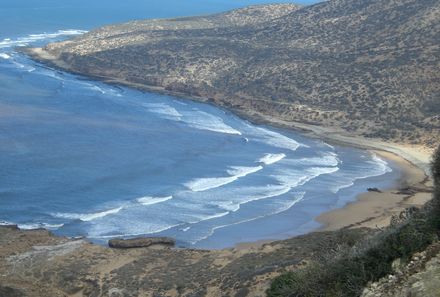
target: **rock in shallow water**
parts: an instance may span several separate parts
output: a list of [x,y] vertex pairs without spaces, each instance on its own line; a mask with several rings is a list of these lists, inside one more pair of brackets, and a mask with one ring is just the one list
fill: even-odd
[[109,247],[114,248],[135,248],[148,247],[154,245],[160,245],[171,246],[171,247],[175,245],[175,241],[173,238],[165,237],[141,237],[143,238],[121,239],[112,239],[108,241],[108,243]]

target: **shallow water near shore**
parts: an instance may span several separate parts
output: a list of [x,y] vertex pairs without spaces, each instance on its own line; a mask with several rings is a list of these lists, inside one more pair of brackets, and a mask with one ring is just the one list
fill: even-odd
[[279,239],[307,232],[320,226],[313,219],[323,212],[345,205],[369,187],[387,188],[393,185],[401,175],[398,167],[368,152],[346,147],[334,146],[287,131],[252,124],[213,106],[167,96],[141,92],[123,87],[112,86],[48,68],[15,51],[17,46],[35,46],[84,33],[80,25],[77,29],[55,29],[49,33],[3,34],[0,47],[0,222],[17,223],[22,228],[47,228],[60,235],[85,236],[98,243],[105,243],[109,238],[145,235],[175,237],[179,246],[205,248],[230,247],[237,243],[267,239]]

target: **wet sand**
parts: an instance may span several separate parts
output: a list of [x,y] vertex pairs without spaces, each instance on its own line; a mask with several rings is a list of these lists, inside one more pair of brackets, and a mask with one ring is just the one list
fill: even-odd
[[[401,157],[391,153],[382,151],[373,151],[377,154],[384,158],[392,161],[398,165],[402,171],[402,175],[395,187],[388,189],[378,189],[382,192],[377,192],[373,191],[360,194],[356,200],[346,205],[345,207],[333,210],[322,214],[315,219],[324,226],[319,231],[324,231],[337,230],[343,228],[363,227],[376,228],[382,228],[388,226],[393,215],[397,215],[406,208],[411,206],[420,207],[432,198],[432,183],[423,170]],[[402,190],[410,187],[412,193],[398,193]]]

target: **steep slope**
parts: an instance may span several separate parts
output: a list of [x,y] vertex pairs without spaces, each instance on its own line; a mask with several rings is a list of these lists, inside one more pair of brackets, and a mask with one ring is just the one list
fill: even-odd
[[432,148],[440,139],[440,2],[433,0],[332,0],[318,4],[301,8],[289,5],[258,6],[216,15],[192,18],[135,22],[101,28],[74,40],[49,45],[42,50],[33,51],[33,55],[72,71],[139,86],[159,87],[163,90],[204,98],[254,119],[261,118],[315,124],[369,137],[375,137],[402,143],[422,144]]

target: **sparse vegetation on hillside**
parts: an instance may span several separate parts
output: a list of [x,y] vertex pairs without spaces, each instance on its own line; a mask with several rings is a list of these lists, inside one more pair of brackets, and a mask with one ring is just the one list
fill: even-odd
[[440,115],[438,107],[440,92],[440,17],[440,2],[436,0],[356,0],[333,0],[302,8],[292,5],[257,6],[210,16],[181,18],[172,20],[146,20],[101,28],[71,41],[52,44],[44,49],[58,60],[61,67],[84,74],[160,88],[169,91],[208,99],[212,102],[252,116],[260,114],[266,117],[339,128],[354,134],[406,143],[423,144],[433,148],[440,139]]
[[440,145],[433,156],[432,167],[435,188],[433,200],[419,211],[413,210],[406,220],[397,226],[391,226],[370,238],[361,241],[352,247],[341,246],[337,249],[328,253],[319,261],[315,261],[303,269],[285,273],[275,279],[267,293],[268,297],[303,297],[360,296],[366,284],[371,281],[376,281],[392,272],[392,264],[397,258],[406,261],[415,253],[422,251],[433,242],[439,239],[440,231]]

